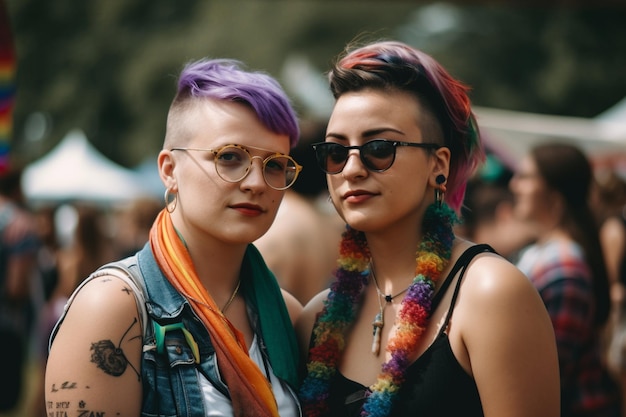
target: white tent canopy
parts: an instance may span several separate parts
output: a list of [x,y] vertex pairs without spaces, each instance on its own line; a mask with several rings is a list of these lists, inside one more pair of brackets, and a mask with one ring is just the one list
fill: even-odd
[[147,157],[137,166],[133,168],[133,171],[140,182],[144,191],[149,196],[160,199],[164,197],[165,187],[159,175],[157,163],[157,155]]
[[27,166],[24,172],[22,183],[25,196],[28,202],[35,205],[45,203],[72,201],[88,201],[103,204],[107,204],[129,200],[141,196],[144,192],[134,172],[111,161],[98,152],[89,142],[82,130],[71,130],[56,147],[40,159]]
[[511,168],[515,168],[517,162],[535,145],[549,140],[571,143],[580,147],[598,164],[622,164],[626,159],[626,114],[612,108],[596,118],[583,118],[530,113],[479,107],[474,107],[476,118],[486,145],[495,153]]

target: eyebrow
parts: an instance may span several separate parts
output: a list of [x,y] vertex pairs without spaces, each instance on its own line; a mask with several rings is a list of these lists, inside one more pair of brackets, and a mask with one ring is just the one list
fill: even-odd
[[[379,128],[371,129],[362,132],[360,136],[363,138],[373,138],[384,133],[391,132],[400,134],[406,136],[404,132],[394,128],[388,127]],[[327,138],[331,137],[337,139],[343,140],[347,140],[347,136],[339,133],[328,132],[325,137]]]
[[289,154],[274,150],[246,145],[239,144],[234,142],[229,143],[209,148],[189,147],[173,147],[169,150],[185,150],[185,149],[189,150],[204,151],[211,152],[215,152],[225,147],[229,146],[233,146],[240,147],[246,150],[252,154],[251,150],[252,151],[260,151],[264,153],[274,155],[278,154],[286,156],[289,156]]

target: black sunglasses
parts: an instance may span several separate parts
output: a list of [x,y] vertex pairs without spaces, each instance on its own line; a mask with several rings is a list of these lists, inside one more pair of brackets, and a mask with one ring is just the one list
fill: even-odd
[[387,140],[383,139],[374,139],[360,146],[346,146],[332,142],[326,142],[316,143],[312,145],[320,168],[327,174],[338,174],[343,170],[347,162],[350,150],[355,149],[359,150],[360,159],[365,167],[369,170],[375,172],[383,172],[390,168],[395,160],[397,146],[413,147],[427,149],[438,149],[442,146],[434,143],[417,143]]

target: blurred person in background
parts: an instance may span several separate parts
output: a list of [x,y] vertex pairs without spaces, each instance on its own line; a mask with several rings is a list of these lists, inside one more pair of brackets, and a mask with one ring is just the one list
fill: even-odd
[[512,193],[507,185],[491,182],[477,178],[469,181],[463,207],[461,224],[457,226],[458,234],[469,240],[480,243],[486,243],[493,247],[500,255],[513,262],[517,259],[518,254],[521,249],[534,241],[536,234],[532,227],[516,218],[513,212],[514,201]]
[[56,205],[45,205],[36,208],[33,213],[36,220],[36,228],[41,244],[37,254],[37,266],[39,278],[38,280],[39,288],[35,290],[34,298],[36,298],[36,326],[33,335],[33,343],[34,365],[37,372],[34,374],[36,379],[34,385],[31,381],[31,387],[35,386],[30,396],[30,402],[25,404],[26,409],[31,417],[41,417],[46,416],[44,405],[43,384],[43,378],[48,351],[48,341],[50,332],[62,309],[62,303],[56,313],[52,313],[50,301],[58,283],[58,255],[61,248],[56,229],[55,219]]
[[27,358],[31,331],[35,314],[32,295],[33,283],[37,277],[37,255],[40,244],[38,237],[35,218],[23,205],[21,182],[22,170],[18,168],[12,168],[0,175],[0,359],[0,374],[6,382],[0,392],[0,412],[10,410],[16,407],[22,393],[23,383],[23,368]]
[[[625,301],[626,269],[626,220],[624,213],[626,202],[626,182],[619,176],[615,170],[607,169],[599,169],[595,176],[595,185],[592,195],[593,208],[600,226],[600,240],[607,267],[607,271],[611,290],[612,312],[605,336],[606,356],[607,363],[612,373],[620,383],[622,391],[622,398],[626,398],[626,305]],[[626,409],[622,412],[626,416]]]
[[177,90],[168,113],[165,139],[158,157],[158,169],[165,188],[165,207],[154,221],[147,244],[134,256],[125,259],[128,276],[109,266],[91,275],[73,294],[53,334],[45,381],[47,412],[67,411],[76,414],[123,416],[150,415],[204,417],[208,415],[238,416],[295,417],[301,413],[295,393],[299,357],[293,324],[303,308],[294,297],[281,289],[252,242],[265,233],[273,222],[286,189],[294,184],[302,167],[288,154],[299,138],[298,120],[286,94],[275,79],[264,73],[245,70],[239,62],[225,59],[203,59],[186,64],[178,79]]
[[24,368],[30,343],[30,333],[36,308],[32,294],[36,272],[38,244],[35,221],[23,205],[21,182],[22,170],[15,162],[10,152],[13,138],[13,112],[16,94],[16,85],[17,55],[12,32],[8,9],[4,0],[0,0],[0,359],[0,376],[4,382],[0,391],[0,412],[16,410],[24,391]]
[[97,268],[106,263],[116,259],[116,253],[111,234],[108,229],[106,215],[103,210],[90,204],[77,202],[70,208],[75,210],[76,222],[69,244],[59,250],[57,262],[59,279],[52,298],[61,299],[66,301],[79,284]]
[[614,170],[606,169],[599,169],[594,177],[594,186],[592,190],[592,207],[600,228],[600,238],[610,284],[612,300],[616,307],[621,306],[624,296],[624,286],[626,282],[626,218],[624,214],[626,207],[626,182]]
[[141,197],[133,200],[126,205],[122,207],[115,213],[114,224],[114,245],[117,253],[117,257],[122,258],[132,255],[142,248],[149,237],[149,233],[152,225],[158,214],[163,209],[164,203],[152,197]]
[[302,304],[306,304],[311,298],[329,285],[338,254],[338,241],[345,226],[329,201],[325,176],[323,172],[314,168],[316,164],[315,155],[310,145],[324,138],[325,124],[311,123],[301,123],[302,134],[299,143],[292,151],[293,157],[306,167],[298,178],[298,182],[286,192],[274,222],[268,231],[255,243],[270,268],[283,288],[293,294]]
[[[49,255],[56,257],[56,267],[57,281],[48,298],[43,305],[39,314],[38,338],[43,345],[38,352],[40,372],[38,382],[30,410],[33,416],[43,416],[47,415],[44,405],[44,377],[48,354],[48,342],[54,326],[61,316],[65,305],[73,291],[78,287],[81,282],[100,266],[115,259],[116,252],[106,223],[106,213],[103,209],[85,202],[76,202],[62,206],[58,209],[62,216],[55,216],[57,209],[52,212],[52,225],[48,225],[49,233],[57,234],[56,222],[65,222],[64,226],[73,225],[65,238],[62,237],[57,250]],[[48,240],[53,239],[48,235]]]
[[58,254],[61,248],[57,234],[57,230],[55,220],[56,205],[45,205],[35,209],[33,213],[37,224],[36,228],[41,244],[37,257],[37,263],[41,280],[41,298],[42,302],[49,300],[58,283]]
[[515,215],[539,231],[537,242],[523,249],[517,264],[538,290],[551,317],[556,337],[559,357],[561,386],[561,416],[621,417],[621,400],[618,386],[609,373],[603,360],[602,335],[611,313],[608,277],[599,238],[599,230],[589,204],[593,173],[590,161],[579,148],[568,144],[546,143],[534,147],[521,162],[510,183],[515,199]]
[[[306,304],[313,296],[328,286],[331,274],[336,258],[336,238],[331,245],[330,240],[333,224],[326,221],[320,214],[312,202],[296,192],[291,190],[286,192],[272,227],[259,239],[254,242],[283,288],[295,296],[302,304]],[[331,236],[338,237],[339,233]]]

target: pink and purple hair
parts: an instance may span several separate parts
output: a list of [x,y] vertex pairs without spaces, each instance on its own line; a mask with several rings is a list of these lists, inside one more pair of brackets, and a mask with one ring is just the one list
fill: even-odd
[[436,118],[443,134],[443,143],[451,152],[450,170],[446,186],[446,201],[457,213],[462,204],[467,181],[478,165],[484,161],[485,156],[476,122],[472,112],[468,95],[469,87],[454,78],[436,61],[430,56],[403,43],[395,41],[382,41],[348,51],[335,65],[329,74],[331,91],[336,99],[346,92],[357,91],[368,88],[398,90],[414,94],[422,106]]
[[201,97],[245,103],[253,109],[262,123],[271,131],[275,133],[288,135],[292,149],[297,144],[299,136],[299,127],[297,117],[288,97],[278,82],[266,73],[255,71],[245,71],[239,61],[227,59],[202,59],[186,64],[179,77],[177,93],[173,103],[183,101],[190,97]]

